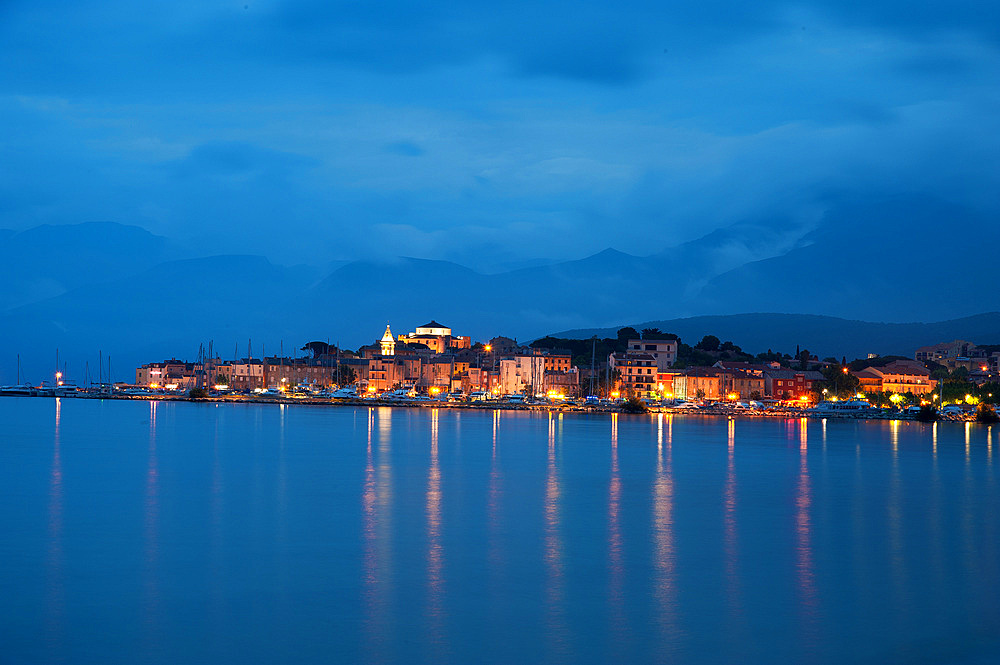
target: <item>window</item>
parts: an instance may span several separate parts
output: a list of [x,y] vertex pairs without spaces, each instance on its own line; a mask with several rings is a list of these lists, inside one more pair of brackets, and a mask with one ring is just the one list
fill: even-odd
[[650,351],[655,351],[657,348],[657,346],[655,345],[645,345],[645,350]]

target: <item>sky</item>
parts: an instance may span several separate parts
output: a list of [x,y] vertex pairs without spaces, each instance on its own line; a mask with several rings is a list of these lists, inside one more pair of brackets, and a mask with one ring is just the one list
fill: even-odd
[[858,202],[885,192],[930,194],[988,214],[1000,212],[1000,4],[973,0],[757,2],[391,2],[170,0],[166,2],[5,0],[0,10],[0,228],[21,230],[44,224],[110,221],[136,225],[209,253],[256,253],[285,264],[326,265],[338,261],[401,255],[453,261],[494,272],[540,259],[575,259],[609,248],[646,255],[749,218],[780,220],[794,237],[818,225],[831,192]]

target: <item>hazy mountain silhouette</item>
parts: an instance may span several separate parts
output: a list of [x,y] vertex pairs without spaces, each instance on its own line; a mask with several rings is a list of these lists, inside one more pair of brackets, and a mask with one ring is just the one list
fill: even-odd
[[21,232],[0,232],[3,249],[0,267],[0,311],[16,306],[57,296],[81,285],[98,283],[138,272],[181,254],[181,250],[171,246],[166,238],[154,235],[139,227],[107,222],[91,222],[72,225],[44,225]]
[[[859,207],[835,202],[814,229],[782,219],[745,221],[643,257],[610,249],[579,259],[486,275],[452,262],[409,258],[334,264],[325,276],[317,269],[278,266],[259,256],[221,256],[176,260],[192,253],[142,229],[115,224],[85,224],[0,233],[4,248],[0,342],[8,352],[0,360],[0,383],[11,373],[17,351],[38,378],[48,374],[56,346],[80,367],[101,348],[119,358],[123,367],[172,355],[195,357],[199,342],[213,339],[224,358],[249,337],[272,353],[283,338],[286,351],[311,339],[327,339],[354,348],[380,337],[387,321],[401,333],[433,317],[478,340],[499,334],[528,339],[560,330],[620,326],[624,321],[685,320],[682,336],[715,334],[755,350],[800,344],[832,355],[895,352],[956,336],[995,342],[988,324],[921,329],[893,346],[891,335],[910,330],[865,326],[849,330],[835,319],[812,317],[762,320],[703,316],[721,312],[776,311],[874,321],[940,321],[997,309],[998,302],[985,279],[993,265],[968,248],[995,248],[1000,230],[973,211],[927,200],[889,199]],[[820,334],[827,323],[842,332],[826,337]],[[664,245],[664,239],[652,237],[650,250]],[[930,236],[911,230],[932,228],[941,229]],[[962,235],[965,228],[977,229],[975,239]],[[866,338],[883,329],[887,336]]]
[[[815,315],[764,313],[705,316],[631,323],[636,329],[659,328],[662,332],[678,334],[683,342],[694,345],[704,336],[710,334],[735,343],[748,352],[757,353],[768,350],[793,354],[798,346],[822,357],[832,356],[840,359],[845,354],[849,360],[875,353],[882,355],[897,354],[911,356],[918,347],[940,342],[962,339],[982,344],[1000,343],[1000,312],[993,312],[963,318],[929,323],[879,323]],[[557,337],[585,339],[595,335],[601,338],[614,337],[620,326],[609,328],[580,329],[551,333]]]

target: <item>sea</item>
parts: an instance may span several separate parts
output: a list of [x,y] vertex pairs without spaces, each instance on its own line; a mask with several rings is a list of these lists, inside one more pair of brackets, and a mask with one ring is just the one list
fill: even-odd
[[1000,428],[968,423],[596,414],[432,408],[279,405],[0,397],[0,663],[921,663],[999,663],[1000,650]]

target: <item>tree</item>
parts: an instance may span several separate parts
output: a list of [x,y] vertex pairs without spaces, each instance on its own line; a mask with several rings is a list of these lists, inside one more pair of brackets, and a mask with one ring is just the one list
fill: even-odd
[[655,327],[653,328],[644,328],[642,331],[642,339],[661,339],[663,334],[661,330]]
[[640,338],[640,333],[635,328],[631,327],[623,327],[617,331],[617,339],[621,342],[626,342],[630,339],[636,339]]
[[989,424],[1000,422],[1000,418],[992,405],[981,403],[977,409],[976,418],[977,422]]
[[719,351],[720,343],[719,338],[713,335],[705,335],[702,339],[694,348],[700,350],[711,352]]
[[807,349],[804,349],[799,352],[797,357],[800,363],[800,369],[805,370],[808,368],[810,353]]
[[312,341],[303,346],[300,350],[305,351],[309,351],[313,354],[313,358],[319,358],[320,356],[329,354],[332,348],[328,343],[320,341]]
[[188,397],[192,399],[203,399],[209,397],[208,391],[203,388],[196,388],[189,389]]
[[357,375],[353,367],[345,365],[340,365],[339,372],[340,381],[341,385],[349,385],[355,383],[357,379]]
[[820,392],[826,388],[830,396],[835,395],[841,398],[850,398],[857,394],[860,384],[860,380],[855,376],[847,371],[847,367],[835,366],[830,365],[820,370],[824,377],[824,381],[818,381],[814,383],[813,391]]
[[760,401],[762,398],[760,391],[752,391],[750,394],[750,398],[751,400]]
[[920,410],[916,415],[916,420],[923,422],[932,422],[938,420],[940,416],[936,407],[929,404],[921,405]]
[[631,396],[622,404],[621,410],[623,413],[640,414],[648,412],[648,409],[645,403],[637,397]]
[[217,374],[215,378],[215,383],[219,385],[229,385],[229,379],[223,374]]
[[696,392],[696,398],[700,400],[705,398],[706,394],[704,390],[699,388]]

